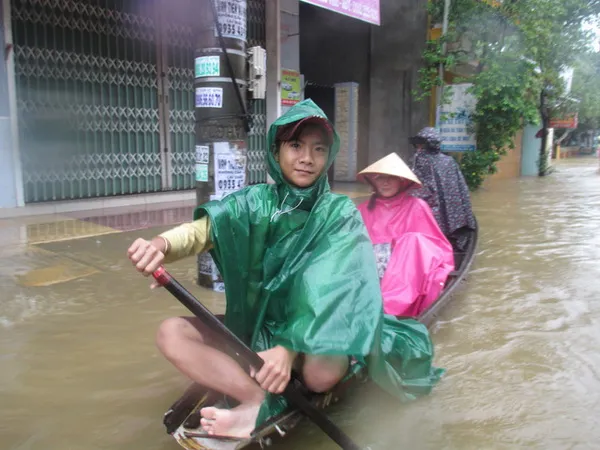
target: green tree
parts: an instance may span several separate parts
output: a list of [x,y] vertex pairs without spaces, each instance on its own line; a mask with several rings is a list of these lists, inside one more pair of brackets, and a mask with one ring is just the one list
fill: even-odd
[[[600,0],[516,0],[500,2],[473,0],[454,0],[451,5],[448,33],[438,41],[429,41],[424,54],[425,66],[420,73],[420,97],[426,97],[433,86],[441,85],[441,80],[437,74],[437,65],[441,63],[448,70],[461,75],[473,85],[472,91],[477,97],[477,106],[472,118],[477,140],[477,151],[464,154],[461,160],[461,166],[471,189],[479,187],[486,175],[496,172],[496,163],[512,144],[513,138],[524,122],[541,123],[543,131],[540,152],[539,175],[547,174],[545,151],[550,118],[573,108],[572,102],[568,101],[560,74],[564,68],[574,64],[578,55],[587,49],[590,34],[583,29],[583,24],[596,16],[600,10]],[[433,0],[428,7],[434,23],[441,21],[443,0]],[[445,41],[448,46],[447,54],[442,54],[442,45]]]
[[577,131],[590,131],[600,129],[600,53],[593,51],[581,55],[574,64],[574,70],[572,90],[572,96],[578,100],[577,109],[579,122]]
[[600,127],[600,54],[595,51],[589,51],[579,56],[573,65],[574,73],[571,93],[572,103],[568,104],[566,114],[573,113],[577,113],[578,117],[578,125],[576,129],[565,129],[559,137],[555,135],[554,142],[555,146],[559,145],[574,132],[579,133],[583,133],[592,132],[594,135]]
[[579,0],[526,0],[514,2],[513,7],[519,22],[518,29],[519,42],[524,56],[536,62],[540,70],[539,76],[540,82],[538,90],[539,100],[537,104],[542,130],[538,175],[543,176],[548,172],[546,151],[549,124],[551,117],[558,117],[572,112],[576,106],[565,93],[565,85],[560,73],[567,67],[573,66],[580,55],[588,51],[592,33],[584,30],[584,24],[597,16],[600,9],[600,2]]

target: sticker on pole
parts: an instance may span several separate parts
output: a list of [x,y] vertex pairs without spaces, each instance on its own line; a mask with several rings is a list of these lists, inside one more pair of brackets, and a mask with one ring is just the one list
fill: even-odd
[[196,171],[196,175],[195,177],[196,181],[201,182],[208,182],[208,164],[198,164],[198,162],[195,166]]
[[196,88],[195,95],[195,106],[198,108],[222,108],[223,100],[223,89],[216,87],[202,87]]
[[197,257],[198,263],[198,272],[203,275],[207,275],[212,276],[213,272],[212,267],[214,263],[210,254],[208,253],[202,253]]
[[244,187],[245,186],[246,166],[246,145],[244,141],[236,141],[234,142],[222,142],[214,144],[214,154],[215,194],[223,197]]
[[205,77],[220,76],[220,56],[203,56],[195,58],[195,77],[198,78]]
[[195,147],[196,157],[195,159],[196,163],[208,164],[209,162],[209,146],[202,145],[198,145],[196,146]]
[[213,291],[220,292],[224,292],[225,290],[224,283],[223,279],[216,266],[213,259],[209,253],[203,253],[198,256],[198,270],[199,274],[209,276],[212,282],[213,286]]
[[[246,0],[218,0],[216,3],[218,18],[218,25],[221,31],[222,36],[226,38],[232,38],[246,41]],[[217,30],[215,30],[215,36],[218,36]]]

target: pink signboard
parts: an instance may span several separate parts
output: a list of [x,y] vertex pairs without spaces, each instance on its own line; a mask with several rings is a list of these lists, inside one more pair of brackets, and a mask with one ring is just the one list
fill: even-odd
[[301,0],[301,1],[352,17],[373,24],[380,25],[380,15],[379,0]]

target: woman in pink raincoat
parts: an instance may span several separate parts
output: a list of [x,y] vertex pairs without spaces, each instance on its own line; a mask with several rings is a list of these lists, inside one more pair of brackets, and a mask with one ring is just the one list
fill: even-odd
[[375,190],[369,201],[365,202],[358,207],[367,228],[376,253],[385,313],[397,316],[417,316],[435,301],[443,288],[448,275],[454,268],[453,248],[440,229],[428,204],[424,201],[408,194],[412,188],[422,186],[416,176],[396,153],[392,153],[360,172],[358,176],[359,180],[368,182]]

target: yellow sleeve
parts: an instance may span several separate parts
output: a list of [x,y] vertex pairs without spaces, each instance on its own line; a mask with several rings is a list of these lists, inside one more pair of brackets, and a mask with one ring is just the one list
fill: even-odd
[[169,247],[165,256],[165,263],[173,262],[186,257],[208,251],[212,248],[212,243],[210,239],[210,222],[208,216],[206,216],[190,223],[186,223],[165,232],[159,235],[168,241]]

